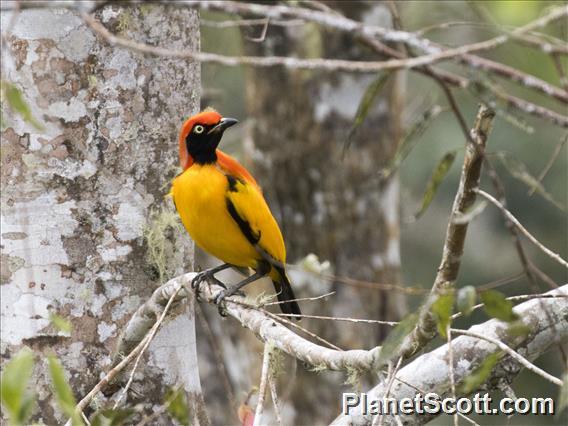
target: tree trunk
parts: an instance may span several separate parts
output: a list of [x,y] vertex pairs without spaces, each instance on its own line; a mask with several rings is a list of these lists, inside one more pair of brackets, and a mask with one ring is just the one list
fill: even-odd
[[[4,361],[25,345],[37,353],[34,379],[39,402],[33,419],[53,425],[64,419],[52,396],[44,355],[54,352],[63,363],[78,400],[97,382],[110,363],[116,340],[131,315],[162,281],[190,269],[194,249],[185,233],[170,231],[176,220],[163,207],[170,180],[177,172],[177,132],[182,119],[197,111],[200,88],[200,65],[182,60],[147,57],[110,46],[86,27],[80,16],[67,10],[22,10],[15,19],[3,57],[3,79],[19,87],[35,118],[45,126],[40,132],[16,115],[3,109],[3,119],[7,126],[2,135],[2,357]],[[196,365],[186,358],[189,350],[194,350],[193,311],[164,325],[140,366],[133,387],[148,413],[163,403],[166,388],[179,384],[199,399],[199,383],[186,378],[195,377]],[[140,41],[178,49],[199,49],[198,15],[192,10],[145,5],[137,8],[104,7],[96,16],[112,31]],[[49,321],[52,312],[72,321],[72,333],[61,332]],[[2,11],[2,27],[6,31],[13,15]],[[192,411],[207,422],[201,405]]]

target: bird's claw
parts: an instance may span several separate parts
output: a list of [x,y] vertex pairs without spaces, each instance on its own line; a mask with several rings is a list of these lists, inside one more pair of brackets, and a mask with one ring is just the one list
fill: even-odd
[[191,288],[195,291],[196,299],[199,300],[200,286],[203,282],[213,281],[214,283],[219,285],[224,288],[226,288],[225,284],[219,280],[214,276],[214,272],[208,271],[210,270],[206,270],[198,273],[193,279],[191,283]]
[[216,295],[213,301],[218,306],[218,310],[219,314],[223,317],[226,317],[227,315],[226,307],[224,301],[227,296],[227,294],[225,290],[223,290]]
[[242,297],[246,296],[244,292],[240,290],[236,290],[232,288],[230,288],[222,291],[217,294],[213,300],[214,303],[218,306],[219,314],[224,317],[227,316],[226,306],[225,299],[230,296],[237,295]]

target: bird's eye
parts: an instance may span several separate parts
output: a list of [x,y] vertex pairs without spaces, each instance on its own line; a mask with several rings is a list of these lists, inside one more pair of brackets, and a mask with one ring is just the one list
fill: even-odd
[[204,126],[200,125],[196,125],[194,128],[194,133],[199,134],[204,133],[202,132],[206,129],[204,129]]

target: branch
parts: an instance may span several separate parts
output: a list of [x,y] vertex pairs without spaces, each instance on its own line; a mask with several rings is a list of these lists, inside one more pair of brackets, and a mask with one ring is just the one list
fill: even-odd
[[[482,48],[497,47],[500,43],[502,37],[506,42],[507,36],[502,36],[485,42],[475,43],[426,55],[408,58],[394,59],[383,61],[358,61],[320,58],[308,59],[274,56],[267,57],[247,56],[226,56],[213,53],[185,50],[176,50],[150,45],[115,35],[106,29],[102,24],[87,13],[83,12],[82,17],[90,28],[112,45],[117,45],[140,53],[158,56],[170,57],[194,60],[201,62],[215,63],[227,66],[246,65],[261,67],[283,66],[289,69],[322,70],[331,71],[343,71],[367,73],[374,73],[387,70],[408,69],[428,65],[443,60],[451,59]],[[558,13],[550,15],[557,19]],[[206,2],[207,5],[214,2]]]
[[[442,70],[432,69],[428,65],[441,60],[457,57],[461,58],[474,68],[486,68],[499,71],[502,76],[507,76],[512,80],[542,91],[553,98],[568,102],[568,93],[533,76],[491,61],[473,56],[469,57],[463,53],[468,51],[480,43],[463,46],[459,48],[443,50],[439,53],[410,58],[393,54],[394,50],[384,46],[364,31],[354,33],[376,51],[397,58],[386,61],[357,61],[330,59],[306,59],[272,56],[273,57],[228,56],[205,52],[196,52],[184,50],[174,50],[138,42],[114,35],[88,13],[82,12],[82,17],[90,28],[110,44],[120,46],[136,52],[158,56],[179,58],[220,64],[226,66],[234,66],[245,65],[261,67],[283,66],[289,69],[299,69],[375,73],[381,71],[408,68],[461,88],[467,88],[472,81]],[[554,111],[519,98],[503,93],[493,93],[507,104],[529,114],[544,118],[560,126],[568,127],[568,118]],[[233,2],[208,2],[202,3],[191,4],[207,9],[213,3],[219,3],[227,6],[227,13],[232,11]],[[549,19],[556,19],[562,15],[560,8],[537,22],[550,22]],[[250,7],[251,11],[268,6],[240,3],[238,9]],[[533,24],[517,29],[522,32]],[[356,22],[343,17],[343,19],[367,28]],[[499,37],[491,40],[494,44]],[[341,15],[333,14],[334,19]],[[489,87],[492,93],[496,91]]]
[[469,330],[452,329],[451,332],[459,335],[463,335],[477,338],[478,339],[487,341],[493,344],[497,347],[520,363],[524,367],[536,374],[544,378],[548,381],[560,387],[563,385],[562,380],[558,379],[535,365],[520,355],[506,344],[497,339]]
[[455,197],[447,228],[441,263],[432,288],[430,299],[420,313],[419,322],[411,334],[406,337],[401,349],[401,354],[407,358],[414,354],[428,342],[432,339],[436,332],[436,322],[430,310],[430,305],[438,295],[448,289],[453,288],[457,278],[467,231],[469,224],[453,220],[457,217],[462,217],[473,205],[476,198],[475,189],[478,188],[485,147],[493,122],[494,112],[485,106],[480,105],[474,126],[470,133],[470,140],[466,140],[466,149],[459,187]]
[[[568,297],[557,297],[531,300],[516,306],[514,310],[522,323],[530,328],[530,333],[523,340],[510,329],[507,323],[494,319],[470,328],[468,333],[499,341],[508,346],[529,361],[533,361],[545,353],[555,344],[568,342]],[[449,346],[447,344],[419,357],[399,371],[395,380],[397,383],[391,388],[390,397],[399,400],[403,398],[413,398],[418,394],[433,392],[443,397],[450,394],[450,385]],[[452,341],[455,380],[459,383],[474,373],[484,360],[498,349],[495,344],[486,342],[478,338],[464,335]],[[522,369],[523,365],[513,358],[505,356],[498,364],[486,382],[489,388],[495,388],[498,381],[505,379],[508,383],[512,382]],[[341,415],[331,424],[336,425],[370,425],[372,421],[371,415],[362,415],[358,408],[352,410],[349,415]],[[433,417],[423,414],[401,415],[401,422],[406,425],[419,425],[429,422]],[[389,384],[383,381],[367,392],[368,400],[382,399]],[[568,284],[545,294],[549,296],[557,295],[568,296]],[[384,424],[395,425],[398,421],[388,415]],[[551,313],[550,318],[544,314],[539,300],[543,302],[547,310]],[[458,396],[467,396],[462,393],[458,392]]]
[[[261,310],[245,302],[244,298],[236,296],[226,299],[226,313],[240,322],[242,326],[249,329],[263,342],[272,342],[274,347],[314,367],[338,371],[356,370],[370,370],[375,367],[375,363],[380,351],[380,346],[369,350],[349,350],[345,351],[330,349],[313,343],[299,336],[281,324],[276,315]],[[141,307],[130,321],[120,341],[119,346],[122,353],[148,331],[148,324],[152,323],[152,316],[144,313],[148,310],[153,311],[147,306],[155,304],[154,296],[161,294],[168,294],[172,288],[183,287],[176,296],[176,302],[186,297],[193,291],[185,289],[197,274],[193,272],[172,279],[154,291],[153,298]],[[199,290],[200,300],[207,303],[214,303],[215,297],[224,289],[218,285],[213,283],[202,283]],[[136,355],[131,353],[127,356],[131,361]]]
[[261,379],[259,387],[258,399],[254,417],[254,421],[253,426],[260,426],[264,409],[264,405],[266,393],[266,389],[269,378],[271,374],[271,352],[273,347],[271,342],[265,342],[264,347],[262,366],[261,373]]
[[[325,10],[321,11],[297,7],[243,3],[228,1],[192,1],[188,0],[170,3],[173,5],[194,7],[206,10],[213,10],[236,14],[252,14],[270,19],[289,18],[313,22],[326,27],[350,33],[364,41],[378,51],[398,60],[379,62],[340,61],[331,59],[302,59],[279,57],[231,57],[209,53],[198,53],[183,51],[174,51],[138,43],[95,30],[112,44],[116,44],[143,53],[161,56],[169,56],[221,64],[227,66],[249,65],[256,66],[283,66],[293,69],[310,69],[341,70],[355,72],[374,72],[390,69],[409,68],[430,76],[436,75],[447,83],[463,88],[467,87],[471,84],[470,80],[443,70],[426,70],[425,65],[444,60],[455,58],[474,69],[483,69],[541,92],[564,103],[568,103],[568,92],[546,82],[537,77],[493,61],[473,55],[470,52],[495,48],[511,38],[517,39],[525,33],[548,24],[564,16],[568,9],[559,7],[543,17],[511,32],[486,41],[449,49],[423,38],[418,34],[363,24],[345,17],[334,11]],[[568,127],[568,118],[554,111],[513,96],[501,94],[500,98],[508,105],[527,113],[543,118],[563,127]],[[20,4],[22,9],[47,7],[75,9],[84,15],[105,5],[107,2],[28,1]],[[429,54],[409,59],[378,42],[377,37],[387,41],[399,42],[416,47]],[[2,10],[14,10],[16,2],[2,2]],[[120,4],[124,6],[138,5],[144,2],[132,0]],[[384,47],[376,49],[379,44]]]
[[[348,350],[344,351],[327,348],[313,343],[301,337],[282,325],[274,314],[266,313],[245,303],[242,297],[235,296],[225,299],[227,303],[225,309],[227,314],[240,322],[242,326],[249,329],[263,342],[272,342],[274,347],[314,367],[338,371],[357,370],[370,370],[374,368],[380,352],[380,347],[367,350]],[[218,285],[211,283],[202,283],[199,290],[200,299],[208,303],[214,303],[214,299],[223,289]],[[190,272],[183,277],[189,283],[195,274]]]
[[531,234],[524,227],[499,201],[489,194],[479,189],[475,189],[474,191],[489,201],[501,210],[501,211],[506,218],[513,223],[516,228],[531,241],[531,242],[548,256],[566,268],[568,268],[568,264],[559,254],[555,253],[546,247],[541,243]]

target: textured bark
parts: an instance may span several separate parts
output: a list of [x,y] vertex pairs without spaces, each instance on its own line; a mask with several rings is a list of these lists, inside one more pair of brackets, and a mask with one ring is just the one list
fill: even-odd
[[[63,362],[78,400],[97,382],[102,371],[109,366],[116,339],[131,315],[159,284],[157,269],[148,259],[143,230],[151,220],[151,212],[163,206],[168,183],[177,171],[176,136],[180,120],[198,109],[200,76],[198,64],[182,60],[146,57],[109,46],[88,30],[79,16],[68,10],[22,10],[16,21],[3,54],[3,79],[16,85],[45,129],[39,132],[3,107],[3,120],[8,124],[2,135],[2,361],[11,357],[21,346],[29,346],[39,355],[34,377],[40,402],[34,418],[51,425],[63,420],[49,389],[44,355],[54,351]],[[140,41],[178,48],[199,49],[197,12],[154,6],[123,9],[107,6],[96,15],[109,29]],[[188,346],[194,343],[188,330],[193,330],[193,313],[164,324],[137,375],[134,387],[149,411],[162,401],[166,387],[178,382],[193,365],[184,361]],[[182,273],[190,267],[194,249],[184,234],[173,232],[166,242],[165,277]],[[55,329],[48,320],[51,311],[71,320],[74,329],[69,336]],[[2,11],[2,29],[6,30],[12,14]],[[187,391],[195,392],[195,388],[183,383]]]

